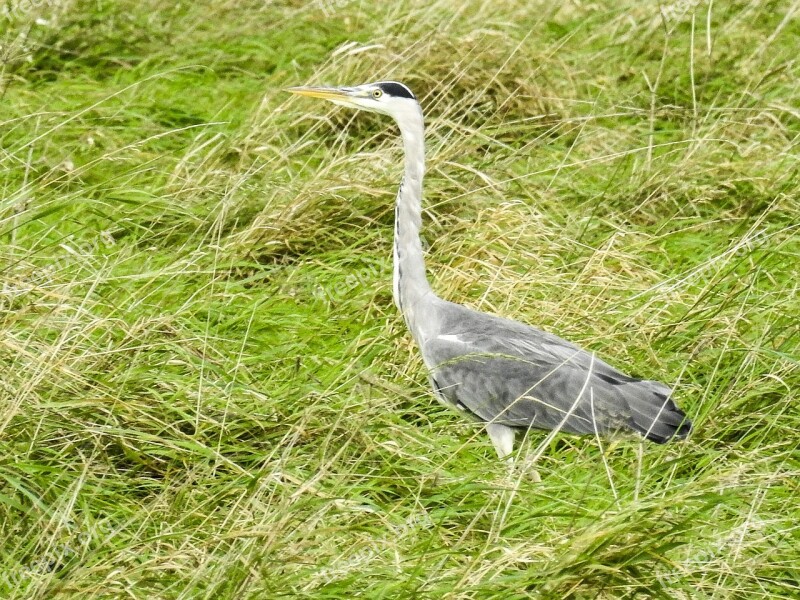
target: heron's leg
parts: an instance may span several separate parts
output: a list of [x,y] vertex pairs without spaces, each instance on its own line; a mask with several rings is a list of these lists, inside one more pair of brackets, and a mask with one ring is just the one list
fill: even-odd
[[[487,423],[486,426],[487,431],[500,459],[506,461],[508,465],[510,477],[514,478],[514,465],[512,453],[515,436],[515,430],[507,426],[494,423]],[[541,482],[541,478],[537,470],[527,463],[522,471],[533,481],[537,483]]]
[[513,429],[505,425],[494,423],[486,423],[486,430],[498,454],[499,458],[506,459],[511,463],[513,462],[511,455],[513,448],[515,433]]
[[523,472],[529,479],[535,483],[541,483],[541,477],[531,460],[527,459],[524,461],[524,465],[522,469]]

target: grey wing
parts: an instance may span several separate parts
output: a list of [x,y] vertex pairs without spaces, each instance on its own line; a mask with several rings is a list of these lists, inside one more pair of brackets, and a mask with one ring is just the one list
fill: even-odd
[[472,311],[457,305],[452,305],[455,309],[443,323],[441,334],[424,342],[423,354],[431,370],[431,377],[438,394],[447,401],[468,411],[481,420],[519,428],[561,429],[574,433],[602,433],[619,429],[630,429],[658,442],[664,442],[676,435],[683,438],[691,428],[684,415],[669,398],[670,389],[661,383],[629,377],[582,349],[556,336],[516,322]]
[[465,347],[458,342],[446,338],[431,340],[426,346],[427,352],[436,357],[437,363],[431,370],[431,379],[438,394],[449,402],[470,413],[480,420],[520,428],[554,429],[564,420],[563,429],[575,433],[593,433],[594,427],[589,402],[583,400],[584,393],[588,396],[578,372],[571,368],[500,353],[485,352],[473,347]]

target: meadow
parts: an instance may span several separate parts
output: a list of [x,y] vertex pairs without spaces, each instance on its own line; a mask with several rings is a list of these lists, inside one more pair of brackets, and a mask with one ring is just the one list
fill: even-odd
[[[798,1],[565,2],[413,0],[407,2],[230,0],[165,3],[152,0],[4,0],[0,12],[0,595],[8,599],[515,598],[800,598],[800,397],[800,86]],[[422,232],[432,286],[444,298],[535,325],[580,344],[630,374],[668,382],[695,426],[687,441],[661,446],[627,437],[603,439],[530,431],[521,442],[516,474],[510,477],[480,427],[434,401],[418,351],[391,299],[393,203],[403,160],[396,127],[387,119],[289,95],[285,87],[310,84],[352,85],[380,79],[401,80],[417,93],[427,117],[428,159]]]

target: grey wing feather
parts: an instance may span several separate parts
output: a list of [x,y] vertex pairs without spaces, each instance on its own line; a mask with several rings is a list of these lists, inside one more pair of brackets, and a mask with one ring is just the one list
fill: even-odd
[[582,349],[556,336],[513,321],[473,311],[459,305],[448,303],[442,312],[442,325],[437,335],[422,344],[423,357],[431,370],[431,378],[438,395],[448,402],[466,410],[480,420],[520,428],[562,429],[574,433],[602,433],[620,429],[631,429],[661,444],[676,436],[685,438],[691,426],[684,414],[669,398],[670,388],[658,382],[629,377]]

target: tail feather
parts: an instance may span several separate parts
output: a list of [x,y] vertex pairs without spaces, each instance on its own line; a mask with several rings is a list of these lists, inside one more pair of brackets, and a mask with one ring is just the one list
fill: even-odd
[[669,397],[671,390],[666,386],[658,382],[645,380],[627,384],[627,387],[637,387],[636,392],[632,394],[627,394],[631,418],[629,423],[632,428],[649,440],[662,444],[674,439],[683,439],[691,432],[692,424],[685,414]]

